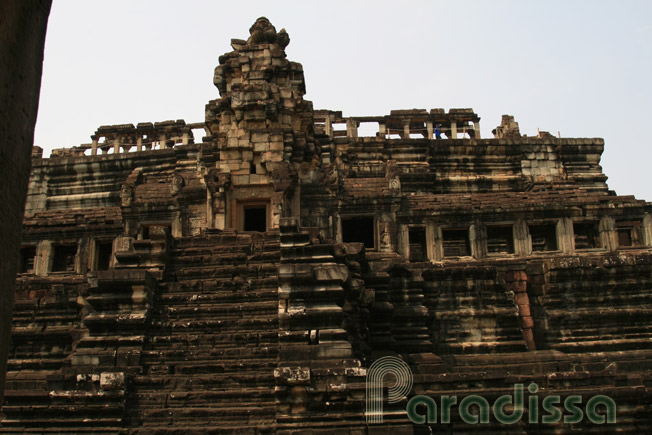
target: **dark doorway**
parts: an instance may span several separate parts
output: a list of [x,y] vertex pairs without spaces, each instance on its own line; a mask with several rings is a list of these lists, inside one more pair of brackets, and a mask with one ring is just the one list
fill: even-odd
[[265,232],[267,228],[267,211],[266,206],[252,206],[244,208],[244,222],[243,227],[244,231],[252,231]]
[[409,230],[409,260],[413,262],[419,262],[426,261],[427,257],[426,232],[424,228],[413,228]]
[[374,236],[374,221],[373,217],[352,217],[342,219],[342,242],[347,243],[360,242],[364,244],[365,248],[370,249],[375,249]]
[[110,266],[110,263],[112,255],[112,242],[97,242],[97,270],[108,270]]

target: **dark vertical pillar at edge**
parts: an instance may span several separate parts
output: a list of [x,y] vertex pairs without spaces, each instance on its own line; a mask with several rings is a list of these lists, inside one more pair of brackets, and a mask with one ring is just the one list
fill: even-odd
[[11,327],[11,315],[13,304],[15,280],[18,262],[22,221],[31,161],[31,151],[39,99],[46,28],[52,0],[3,0],[0,4],[0,57],[2,64],[0,71],[0,404],[3,398]]

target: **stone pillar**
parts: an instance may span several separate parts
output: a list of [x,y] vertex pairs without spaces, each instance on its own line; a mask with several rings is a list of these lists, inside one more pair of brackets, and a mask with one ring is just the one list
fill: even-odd
[[645,213],[643,220],[643,236],[644,244],[649,247],[652,247],[652,213]]
[[433,123],[432,121],[428,121],[426,122],[427,132],[427,138],[429,139],[433,139],[434,137],[434,128]]
[[387,133],[386,132],[386,124],[382,123],[379,123],[379,133],[380,137],[385,138],[386,138]]
[[143,150],[143,147],[142,136],[138,136],[140,137],[137,137],[137,151],[139,152]]
[[557,229],[557,240],[558,250],[559,250],[566,254],[571,254],[574,250],[574,233],[572,220],[569,218],[562,218],[558,220],[556,227]]
[[93,156],[97,155],[98,145],[98,143],[97,139],[93,139],[92,141],[91,148],[91,155]]
[[436,225],[433,230],[434,236],[433,250],[434,252],[434,261],[440,261],[444,258],[443,240],[443,236],[441,228],[439,225]]
[[410,120],[403,120],[403,138],[407,139],[410,138]]
[[482,248],[482,244],[484,239],[481,228],[483,227],[477,222],[475,222],[469,226],[469,242],[471,249],[471,254],[473,258],[480,259],[485,256]]
[[474,135],[475,139],[481,139],[480,125],[479,121],[475,121],[474,124]]
[[48,275],[53,258],[53,249],[52,242],[48,240],[42,240],[37,244],[34,262],[34,274],[38,276],[46,276]]
[[426,225],[426,243],[427,257],[429,261],[435,261],[437,256],[436,253],[436,243],[435,243],[437,232],[437,227],[433,223]]
[[531,254],[531,248],[529,235],[527,226],[527,222],[523,219],[519,219],[514,223],[513,228],[514,245],[515,253],[520,256],[527,256]]
[[167,149],[166,139],[166,135],[165,134],[161,134],[159,137],[160,149]]
[[189,136],[188,132],[184,132],[182,136],[182,145],[187,145],[189,142]]
[[451,122],[451,139],[457,139],[457,123],[455,122]]
[[335,237],[336,243],[341,243],[343,242],[342,233],[342,220],[340,215],[338,214],[335,219],[336,219],[335,226],[334,225],[335,231]]
[[352,138],[358,138],[357,123],[356,121],[352,119],[348,119],[347,122],[347,137]]
[[603,216],[599,223],[599,230],[601,243],[604,248],[609,252],[616,252],[618,248],[618,237],[616,229],[615,220],[612,216]]
[[409,227],[404,224],[400,224],[398,230],[397,253],[403,257],[404,259],[409,260],[409,254],[410,256],[409,247]]
[[330,137],[332,137],[332,122],[330,114],[327,114],[325,118],[325,134],[329,136]]
[[113,142],[114,154],[116,154],[120,153],[120,146],[119,139],[120,138],[116,137]]

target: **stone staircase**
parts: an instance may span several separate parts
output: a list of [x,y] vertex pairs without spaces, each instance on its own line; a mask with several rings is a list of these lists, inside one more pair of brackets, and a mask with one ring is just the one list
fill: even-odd
[[129,415],[132,425],[142,425],[141,433],[160,433],[185,431],[230,433],[234,432],[265,433],[275,424],[274,370],[278,362],[278,291],[277,272],[280,255],[278,233],[244,233],[226,232],[198,237],[177,239],[167,272],[176,276],[176,280],[163,285],[156,299],[151,326],[141,359],[142,375],[134,376]]
[[[87,286],[83,277],[67,275],[42,279],[18,279],[13,316],[12,342],[9,357],[7,379],[5,387],[5,402],[1,410],[5,417],[0,424],[0,433],[22,433],[27,430],[41,431],[43,427],[50,427],[52,432],[67,432],[75,419],[81,420],[69,407],[70,402],[78,400],[82,394],[71,393],[68,386],[72,377],[63,374],[70,366],[74,340],[80,336],[79,321],[81,314],[78,295],[85,294]],[[115,422],[115,416],[107,406],[104,411],[105,423]],[[94,413],[92,399],[89,412]]]
[[468,265],[459,267],[441,267],[433,266],[423,271],[424,285],[424,304],[428,309],[432,318],[431,335],[435,354],[441,355],[452,354],[497,353],[526,351],[521,328],[518,321],[518,308],[515,303],[514,298],[497,278],[496,268]]
[[[652,316],[652,256],[644,254],[625,258],[615,256],[596,258],[570,258],[563,262],[556,260],[542,268],[539,275],[533,275],[533,293],[537,293],[535,311],[542,329],[539,340],[545,342],[545,347],[566,352],[585,352],[624,351],[638,349],[652,349],[652,327],[649,320]],[[539,292],[538,287],[545,287]],[[537,281],[542,283],[537,287]]]

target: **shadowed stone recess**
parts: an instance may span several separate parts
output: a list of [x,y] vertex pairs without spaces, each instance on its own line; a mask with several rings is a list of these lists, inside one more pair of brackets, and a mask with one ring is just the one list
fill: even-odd
[[18,254],[20,243],[21,216],[24,208],[33,142],[33,136],[38,106],[45,36],[51,0],[28,2],[17,0],[7,0],[0,5],[0,57],[3,65],[0,69],[0,173],[2,177],[0,188],[0,227],[2,231],[0,235],[0,402],[2,401],[11,325],[11,315],[15,277],[18,266]]

